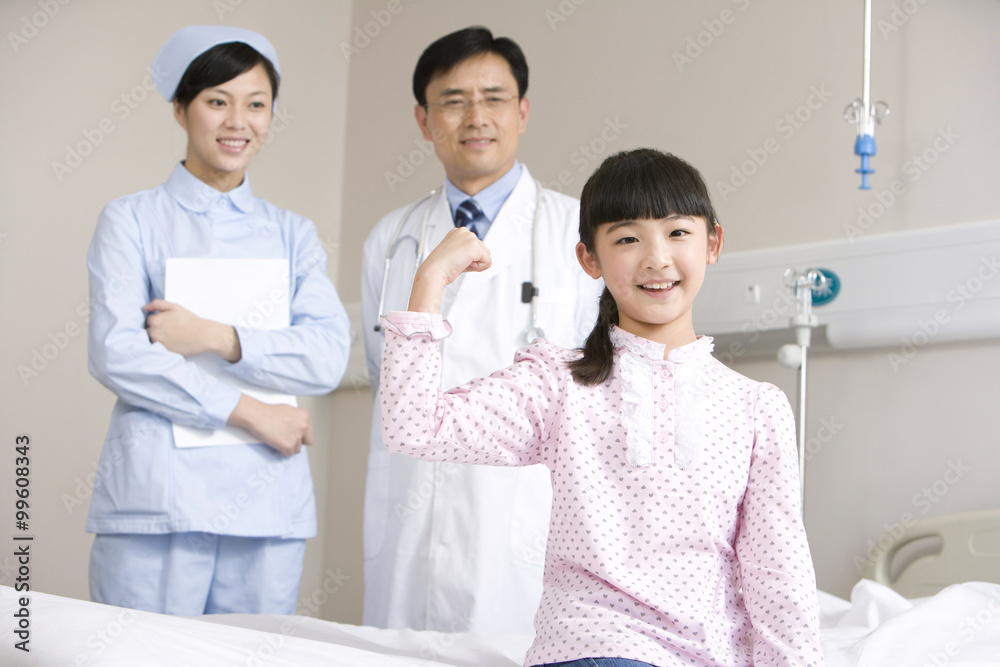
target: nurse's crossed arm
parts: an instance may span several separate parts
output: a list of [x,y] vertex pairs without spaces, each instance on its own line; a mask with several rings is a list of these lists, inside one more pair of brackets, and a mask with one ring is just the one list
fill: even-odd
[[203,353],[211,353],[231,363],[236,363],[242,358],[242,352],[238,336],[234,327],[199,317],[182,306],[162,299],[156,299],[143,306],[143,310],[148,313],[146,320],[146,329],[152,343],[160,343],[169,350],[186,357]]
[[314,442],[311,422],[308,412],[301,408],[280,404],[270,404],[259,401],[245,394],[242,394],[227,423],[244,429],[272,448],[286,456],[297,454],[303,445],[310,445]]
[[[200,317],[180,305],[161,299],[156,299],[142,307],[147,312],[146,327],[151,343],[160,343],[170,351],[186,357],[203,353],[212,353],[231,363],[241,360],[241,345],[234,327]],[[313,441],[311,420],[306,410],[293,406],[267,404],[242,393],[238,403],[228,419],[227,424],[241,428],[285,456],[297,454],[303,445],[311,445]]]

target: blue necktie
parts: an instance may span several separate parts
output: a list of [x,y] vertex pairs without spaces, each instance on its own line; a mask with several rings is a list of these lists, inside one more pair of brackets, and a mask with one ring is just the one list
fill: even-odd
[[476,234],[478,238],[482,238],[477,227],[476,223],[485,217],[483,212],[475,200],[470,198],[461,203],[455,211],[455,223],[456,227],[467,227]]

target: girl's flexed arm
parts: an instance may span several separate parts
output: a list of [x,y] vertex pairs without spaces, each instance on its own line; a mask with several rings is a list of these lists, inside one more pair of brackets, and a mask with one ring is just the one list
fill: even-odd
[[439,341],[451,332],[439,314],[396,311],[381,319],[386,332],[386,347],[382,362],[380,390],[383,441],[389,450],[429,460],[489,465],[520,466],[541,463],[552,465],[556,452],[555,434],[559,432],[562,400],[571,381],[566,361],[569,353],[541,339],[518,352],[512,366],[447,391],[440,389],[441,359]]
[[455,228],[449,232],[421,265],[414,278],[408,309],[414,312],[439,313],[445,288],[465,272],[479,272],[488,269],[492,263],[489,250],[472,232],[465,228]]

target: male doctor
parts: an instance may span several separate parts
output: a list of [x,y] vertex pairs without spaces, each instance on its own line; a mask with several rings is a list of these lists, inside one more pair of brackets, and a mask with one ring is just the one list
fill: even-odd
[[[542,188],[515,156],[529,116],[527,63],[519,46],[508,38],[495,38],[486,28],[474,27],[452,33],[431,44],[419,59],[413,77],[416,121],[425,139],[431,142],[448,178],[424,200],[390,213],[378,222],[364,245],[362,299],[367,360],[375,395],[364,521],[365,581],[364,624],[373,626],[450,632],[471,631],[533,633],[533,617],[539,603],[551,500],[550,477],[545,467],[506,468],[427,462],[388,452],[382,442],[377,388],[385,335],[377,327],[379,316],[391,310],[405,310],[415,268],[456,224],[471,227],[490,249],[494,265],[482,274],[465,274],[447,291],[441,312],[455,330],[441,342],[445,389],[511,365],[515,351],[539,334],[564,347],[580,347],[594,325],[601,285],[584,275],[575,257],[579,220],[579,200]],[[533,324],[531,296],[535,294],[537,318]]]

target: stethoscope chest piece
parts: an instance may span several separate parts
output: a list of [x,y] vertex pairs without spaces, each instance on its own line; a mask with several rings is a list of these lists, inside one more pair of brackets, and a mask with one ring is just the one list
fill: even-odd
[[539,325],[533,325],[524,332],[525,343],[530,344],[539,338],[544,338],[544,331]]

